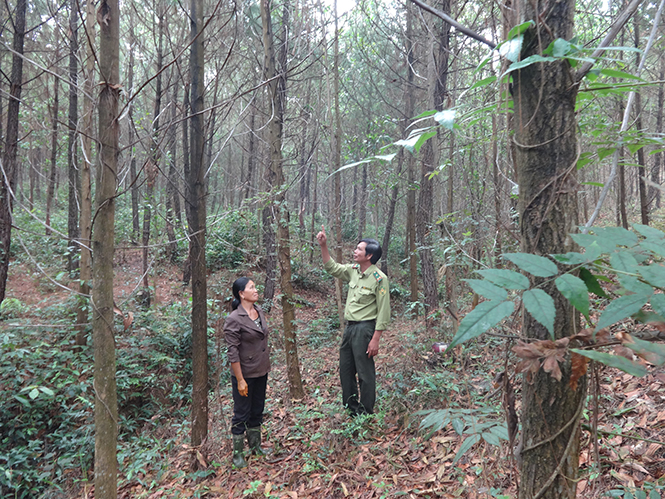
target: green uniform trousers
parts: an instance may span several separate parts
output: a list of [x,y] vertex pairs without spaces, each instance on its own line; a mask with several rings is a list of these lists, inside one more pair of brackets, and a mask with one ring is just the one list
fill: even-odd
[[340,349],[340,376],[344,406],[353,414],[372,414],[375,403],[376,377],[374,359],[368,357],[367,349],[375,330],[375,320],[357,322],[349,321],[345,329]]

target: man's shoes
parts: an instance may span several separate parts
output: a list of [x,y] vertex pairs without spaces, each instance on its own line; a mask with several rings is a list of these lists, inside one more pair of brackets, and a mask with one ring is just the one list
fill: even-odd
[[251,453],[258,456],[265,456],[266,452],[261,447],[262,436],[261,435],[261,427],[247,428],[247,439],[249,447]]
[[232,461],[233,467],[239,469],[247,467],[247,463],[244,456],[244,442],[245,436],[241,434],[242,435],[237,435],[233,434],[233,456]]

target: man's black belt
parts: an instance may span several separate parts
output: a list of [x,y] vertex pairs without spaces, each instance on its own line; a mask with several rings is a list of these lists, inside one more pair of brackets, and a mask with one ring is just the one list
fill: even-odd
[[354,325],[366,323],[372,322],[376,322],[376,319],[370,319],[372,320],[356,321],[347,321],[347,324],[350,325]]

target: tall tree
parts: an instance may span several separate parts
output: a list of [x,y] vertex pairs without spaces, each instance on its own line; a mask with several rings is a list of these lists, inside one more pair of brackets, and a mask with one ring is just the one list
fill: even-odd
[[[50,169],[48,178],[46,204],[45,222],[46,224],[46,235],[52,234],[51,223],[51,211],[54,200],[57,168],[58,132],[59,97],[60,77],[56,71],[54,76],[53,97],[51,108],[52,127],[51,134],[51,146]],[[55,56],[56,65],[59,58],[59,51],[56,49]]]
[[204,158],[205,130],[204,125],[204,89],[205,85],[203,20],[204,10],[204,0],[191,0],[190,9],[191,35],[190,70],[190,99],[191,111],[190,158],[188,184],[190,250],[189,254],[191,269],[192,293],[192,350],[193,364],[192,397],[192,426],[191,439],[193,447],[201,445],[208,435],[208,365],[207,342],[207,280],[205,255],[206,233],[206,180]]
[[68,271],[74,271],[78,265],[76,256],[79,252],[78,240],[80,235],[79,222],[80,180],[78,162],[77,134],[78,120],[78,53],[79,47],[78,32],[79,5],[78,0],[70,0],[69,32],[69,87],[67,161],[68,183],[68,235],[70,251],[68,253]]
[[264,62],[265,79],[270,83],[266,86],[268,93],[268,103],[273,111],[268,126],[268,143],[270,155],[269,175],[272,203],[276,217],[278,241],[278,255],[280,274],[281,299],[287,371],[291,397],[297,399],[305,397],[300,375],[295,328],[295,301],[292,283],[289,224],[289,212],[286,206],[285,179],[283,171],[282,144],[283,123],[286,100],[286,58],[288,47],[289,12],[290,6],[288,0],[284,2],[282,24],[283,34],[279,73],[277,68],[274,45],[270,0],[261,0],[261,15],[263,26]]
[[23,58],[26,21],[27,0],[17,0],[15,13],[11,20],[13,25],[12,64],[10,80],[10,87],[7,110],[7,120],[5,146],[2,158],[2,179],[0,179],[0,303],[4,301],[8,274],[11,239],[12,215],[12,196],[15,190],[16,183],[19,124],[19,111],[23,81]]
[[116,383],[116,367],[113,313],[114,308],[113,293],[113,281],[114,229],[117,186],[117,173],[119,149],[119,138],[118,105],[121,87],[119,83],[119,28],[120,14],[118,0],[102,0],[97,12],[97,19],[100,26],[99,67],[101,81],[98,105],[99,121],[99,132],[98,167],[96,181],[96,213],[93,234],[93,278],[94,282],[92,298],[93,317],[95,418],[95,497],[99,499],[115,499],[117,495],[117,452],[118,418]]

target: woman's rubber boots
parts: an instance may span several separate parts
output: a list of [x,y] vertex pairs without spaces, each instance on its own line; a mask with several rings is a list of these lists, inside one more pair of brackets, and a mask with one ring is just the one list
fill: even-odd
[[261,439],[262,441],[261,432],[261,427],[256,427],[252,428],[247,428],[247,439],[249,447],[251,453],[260,456],[265,456],[266,452],[261,448]]
[[239,469],[247,467],[247,463],[244,457],[244,435],[237,435],[233,434],[233,457],[232,459],[233,467]]

